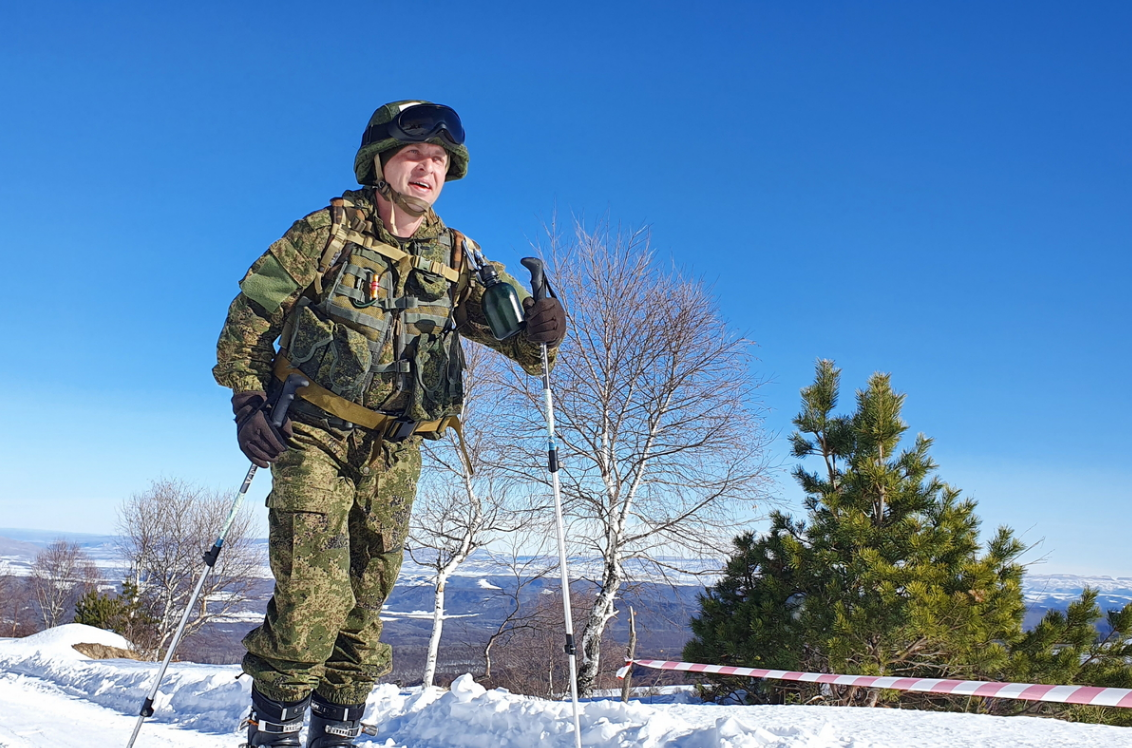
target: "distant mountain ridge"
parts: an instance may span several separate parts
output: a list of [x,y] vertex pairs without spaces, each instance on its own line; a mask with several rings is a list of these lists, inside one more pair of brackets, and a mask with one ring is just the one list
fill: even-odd
[[68,532],[18,528],[0,528],[0,539],[14,540],[43,547],[59,539],[77,543],[83,547],[102,544],[113,541],[118,537],[114,535]]
[[[1023,585],[1024,598],[1027,606],[1048,609],[1063,609],[1079,596],[1086,586],[1098,591],[1098,601],[1103,609],[1122,606],[1132,601],[1132,577],[1095,575],[1051,574],[1026,573]],[[39,550],[60,538],[79,544],[105,572],[123,567],[116,550],[116,535],[77,533],[0,527],[0,562],[7,562],[10,570],[17,574],[25,573]],[[639,564],[629,563],[630,567],[636,566],[637,575],[655,583],[666,583],[674,586],[707,587],[716,581],[724,562],[711,559],[681,560],[684,566],[697,566],[689,573],[678,574],[669,572],[667,579],[661,579],[656,571]],[[487,580],[494,577],[511,575],[507,569],[484,553],[474,554],[458,571],[456,575]],[[427,564],[416,564],[407,553],[398,584],[402,586],[423,586],[428,584],[431,572]],[[574,578],[585,577],[598,570],[600,561],[590,558],[570,558],[571,573]],[[271,578],[264,557],[265,578]],[[257,539],[257,543],[266,547],[266,539]]]
[[42,546],[32,543],[8,537],[0,536],[0,559],[6,558],[19,559],[32,559],[42,548]]
[[[626,590],[618,609],[634,606],[641,625],[638,656],[677,660],[690,634],[688,622],[698,611],[698,596],[718,579],[720,560],[692,559],[693,573],[675,574],[634,564],[636,582]],[[512,570],[480,551],[462,565],[448,583],[445,640],[440,671],[458,675],[472,656],[468,642],[485,642],[511,608],[502,590],[515,586]],[[395,590],[381,616],[385,623],[384,639],[398,650],[393,679],[417,677],[431,630],[433,572],[426,563],[417,563],[407,554]],[[79,544],[94,560],[107,584],[118,584],[127,572],[114,536],[0,529],[0,572],[26,576],[38,551],[60,537]],[[1087,585],[1099,591],[1098,602],[1105,611],[1132,603],[1132,577],[1026,574],[1024,586],[1026,609],[1024,626],[1033,628],[1049,610],[1065,610]],[[209,650],[194,644],[199,662],[234,662],[241,654],[239,640],[260,621],[273,588],[266,560],[266,540],[258,540],[263,560],[253,594],[239,610],[212,625],[218,634]],[[578,591],[589,589],[601,566],[595,558],[570,558],[570,572]],[[539,595],[556,594],[558,575],[554,574],[533,581],[524,593],[524,604],[530,609]],[[618,615],[609,628],[611,638],[621,643],[627,639],[627,615]],[[419,550],[414,553],[419,561],[428,562]]]
[[1036,574],[1026,574],[1023,585],[1024,599],[1028,609],[1027,625],[1030,625],[1030,618],[1034,613],[1053,609],[1065,610],[1069,604],[1079,598],[1085,586],[1097,591],[1097,602],[1102,611],[1122,608],[1132,601],[1132,578],[1126,577],[1092,576],[1082,576],[1063,574],[1040,575]]

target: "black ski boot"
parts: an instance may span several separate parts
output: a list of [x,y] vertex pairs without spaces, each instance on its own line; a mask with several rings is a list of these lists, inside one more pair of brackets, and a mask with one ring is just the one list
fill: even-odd
[[306,711],[311,699],[310,695],[299,701],[283,702],[270,699],[256,691],[253,685],[252,692],[252,710],[246,721],[248,732],[245,748],[258,748],[264,746],[290,748],[297,748],[301,746],[299,732],[302,728]]
[[306,748],[336,748],[355,745],[354,739],[358,737],[363,730],[361,722],[366,704],[346,705],[334,704],[325,700],[316,691],[311,700],[311,719]]

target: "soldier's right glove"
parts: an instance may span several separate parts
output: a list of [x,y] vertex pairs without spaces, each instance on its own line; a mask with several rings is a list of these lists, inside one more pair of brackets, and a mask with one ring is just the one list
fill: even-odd
[[286,441],[294,436],[290,419],[285,419],[281,428],[277,429],[269,422],[265,408],[267,401],[266,394],[260,390],[235,393],[232,397],[232,406],[237,426],[237,436],[240,449],[254,464],[261,468],[266,468],[287,449]]
[[529,297],[524,300],[523,304],[526,317],[526,337],[533,342],[542,344],[553,345],[559,344],[565,338],[567,321],[565,310],[559,301],[555,298],[548,296],[537,301]]

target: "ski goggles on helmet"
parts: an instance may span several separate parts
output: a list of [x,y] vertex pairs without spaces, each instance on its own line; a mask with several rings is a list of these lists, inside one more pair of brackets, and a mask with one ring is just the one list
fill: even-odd
[[392,120],[386,123],[375,124],[367,128],[362,139],[362,148],[372,143],[391,138],[403,143],[416,143],[439,137],[454,146],[462,145],[466,137],[458,114],[448,106],[432,104],[419,104],[407,107],[394,116]]

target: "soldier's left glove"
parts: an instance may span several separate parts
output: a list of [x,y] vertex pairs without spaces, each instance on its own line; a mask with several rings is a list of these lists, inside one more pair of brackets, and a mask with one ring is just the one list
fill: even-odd
[[266,468],[287,449],[286,441],[294,436],[290,419],[285,419],[281,428],[277,430],[268,420],[265,408],[267,401],[266,394],[260,390],[234,393],[232,400],[232,406],[237,426],[237,436],[240,449],[254,464],[261,468]]
[[550,345],[557,345],[564,339],[566,332],[566,313],[560,302],[555,298],[548,296],[536,302],[532,297],[527,297],[523,302],[526,319],[525,335],[532,342]]

